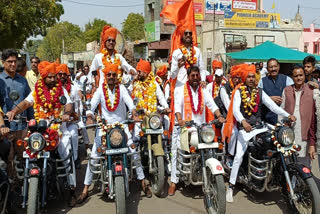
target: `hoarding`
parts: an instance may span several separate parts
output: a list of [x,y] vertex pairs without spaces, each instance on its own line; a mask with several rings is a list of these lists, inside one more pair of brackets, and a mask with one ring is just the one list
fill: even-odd
[[150,22],[146,24],[145,23],[146,40],[149,42],[157,41],[160,40],[160,21],[158,20],[159,21]]
[[[194,0],[194,9],[196,24],[199,25],[202,23],[198,21],[202,21],[204,18],[204,0]],[[164,6],[170,5],[175,3],[183,1],[184,0],[164,0]],[[168,19],[164,18],[164,23],[167,24],[172,24],[172,22]]]
[[256,11],[257,9],[257,0],[232,0],[232,11]]
[[278,13],[266,13],[244,12],[238,12],[228,11],[230,12],[225,12],[224,17],[224,22],[225,27],[234,28],[274,28],[280,28],[279,24],[280,22],[280,14]]
[[205,0],[205,13],[211,14],[215,13],[216,14],[224,14],[225,11],[231,11],[232,5],[232,0]]

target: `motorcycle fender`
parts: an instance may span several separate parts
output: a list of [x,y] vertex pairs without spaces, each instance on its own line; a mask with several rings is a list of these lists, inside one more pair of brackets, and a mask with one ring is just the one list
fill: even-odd
[[124,168],[122,164],[120,163],[121,164],[117,163],[113,163],[112,168],[113,174],[114,176],[118,176],[123,175]]
[[164,152],[162,146],[158,144],[153,144],[152,147],[152,149],[154,156],[164,156]]
[[299,172],[300,175],[303,180],[304,178],[304,180],[308,178],[312,177],[311,170],[307,167],[301,164],[296,163],[288,165],[289,172],[291,167],[292,168]]
[[216,160],[218,159],[212,158],[210,158],[206,160],[206,166],[210,168],[212,174],[215,175],[220,174],[224,174],[225,172],[223,167],[220,162],[221,161]]

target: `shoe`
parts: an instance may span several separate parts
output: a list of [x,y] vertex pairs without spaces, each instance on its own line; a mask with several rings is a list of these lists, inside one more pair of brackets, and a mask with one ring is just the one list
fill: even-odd
[[68,206],[70,207],[74,207],[77,203],[77,201],[76,196],[74,191],[72,190],[70,193],[70,198],[68,202]]
[[145,194],[147,198],[151,198],[152,196],[152,192],[149,185],[145,185],[141,187],[143,188],[142,189]]
[[230,203],[233,203],[233,188],[229,187],[227,189],[226,197],[226,201]]
[[168,190],[168,194],[169,196],[173,196],[175,194],[176,188],[176,184],[175,183],[171,183],[171,184]]
[[78,198],[76,202],[78,203],[76,204],[81,204],[89,197],[88,193],[84,194],[86,193],[81,193],[81,194]]
[[77,169],[81,169],[81,162],[79,158],[76,160],[75,161],[75,168]]

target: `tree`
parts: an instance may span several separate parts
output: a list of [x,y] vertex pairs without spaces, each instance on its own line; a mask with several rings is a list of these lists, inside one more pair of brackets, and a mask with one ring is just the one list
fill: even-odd
[[33,1],[29,0],[25,1],[17,0],[0,0],[0,49],[11,48],[22,48],[23,44],[28,37],[32,36],[41,35],[45,35],[47,28],[54,25],[58,21],[60,17],[64,12],[63,7],[60,2],[62,0],[41,0]]
[[32,56],[35,56],[37,51],[39,47],[42,42],[42,40],[28,40],[26,43],[24,50],[24,51],[29,53],[31,57]]
[[144,19],[142,15],[137,13],[130,13],[122,24],[122,32],[126,40],[135,41],[135,40],[139,40],[145,38],[144,31]]
[[46,36],[44,37],[42,42],[37,51],[37,55],[43,60],[53,61],[60,57],[60,56],[63,51],[62,47],[64,42],[64,51],[67,52],[81,51],[85,50],[86,46],[84,35],[79,26],[65,21],[66,22],[61,22],[57,24],[50,28]]
[[100,39],[100,35],[102,30],[105,25],[109,25],[112,26],[112,24],[108,23],[104,20],[95,18],[93,21],[94,22],[88,22],[85,26],[85,30],[84,35],[85,33],[85,39],[86,43],[88,43],[94,41],[99,41]]

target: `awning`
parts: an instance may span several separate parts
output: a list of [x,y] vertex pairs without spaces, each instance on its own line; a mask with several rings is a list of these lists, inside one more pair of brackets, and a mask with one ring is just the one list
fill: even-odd
[[159,41],[148,43],[148,49],[151,50],[169,50],[171,46],[171,40],[166,40],[162,41]]
[[320,61],[320,56],[307,53],[280,46],[273,43],[269,41],[266,42],[251,49],[248,49],[243,51],[231,53],[227,53],[228,56],[237,61],[246,62],[257,62],[266,61],[271,58],[275,58],[276,59],[281,63],[302,63],[303,59],[307,56],[311,55],[315,57],[317,61]]

